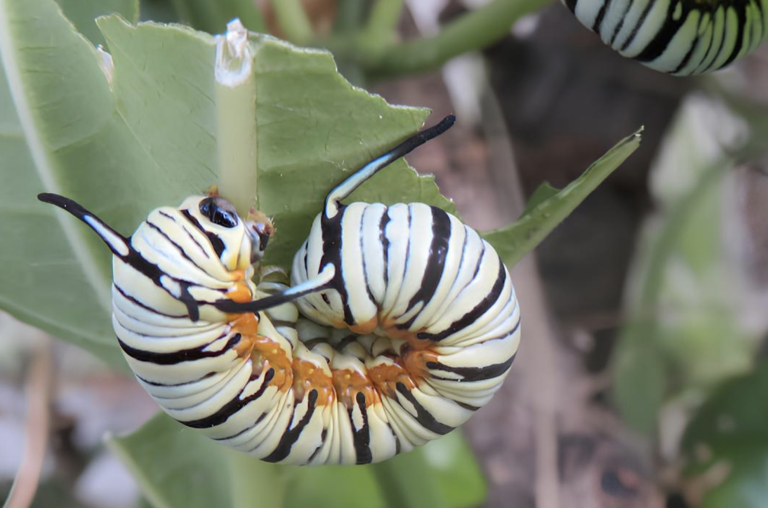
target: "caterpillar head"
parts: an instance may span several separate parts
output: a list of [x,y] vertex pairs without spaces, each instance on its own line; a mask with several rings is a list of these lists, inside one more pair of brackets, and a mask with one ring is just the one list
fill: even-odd
[[251,262],[254,263],[260,262],[263,257],[265,251],[269,240],[274,234],[275,230],[273,223],[263,212],[251,208],[246,221],[246,229],[251,237],[253,248],[251,256]]
[[244,269],[261,260],[270,238],[274,232],[274,228],[270,220],[261,212],[251,211],[245,221],[237,213],[234,206],[224,198],[217,195],[191,196],[182,203],[179,209],[186,217],[195,222],[197,227],[207,236],[223,265],[229,270]]

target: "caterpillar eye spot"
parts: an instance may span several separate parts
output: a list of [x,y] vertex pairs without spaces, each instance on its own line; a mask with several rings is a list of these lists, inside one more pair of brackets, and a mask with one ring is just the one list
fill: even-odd
[[214,224],[227,228],[234,228],[238,223],[237,214],[231,204],[218,197],[209,197],[202,200],[199,206],[200,213],[207,218]]

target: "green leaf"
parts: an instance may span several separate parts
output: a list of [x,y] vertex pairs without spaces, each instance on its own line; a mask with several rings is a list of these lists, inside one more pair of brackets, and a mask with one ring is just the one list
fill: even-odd
[[[288,476],[286,497],[283,508],[304,508],[308,506],[315,508],[383,508],[387,506],[382,492],[395,487],[392,485],[380,485],[369,467],[363,466],[333,466],[303,467],[286,467]],[[254,460],[246,456],[246,460]],[[279,505],[265,505],[270,507]]]
[[455,431],[436,441],[430,442],[415,452],[398,456],[390,460],[371,466],[380,483],[388,488],[383,491],[390,507],[415,508],[426,506],[437,508],[468,508],[481,505],[486,496],[486,484],[481,470],[472,452],[460,431]]
[[743,508],[762,508],[768,495],[768,430],[765,423],[768,419],[768,405],[762,403],[768,390],[768,364],[763,361],[753,373],[729,380],[718,387],[699,409],[685,431],[682,443],[683,451],[689,462],[688,474],[708,476],[717,480],[708,482],[711,486],[704,498],[702,508],[736,507]]
[[626,160],[640,145],[642,128],[634,134],[624,139],[591,166],[578,178],[563,189],[553,194],[554,188],[548,185],[539,187],[532,198],[533,202],[527,206],[522,216],[513,224],[496,230],[484,233],[483,237],[492,244],[507,265],[512,266],[530,252],[561,222],[604,180]]
[[554,187],[547,182],[544,182],[538,186],[526,203],[522,215],[529,213],[535,208],[547,200],[555,196],[560,190]]
[[[235,453],[178,424],[162,413],[158,414],[138,431],[126,437],[107,437],[107,444],[128,468],[139,483],[146,498],[155,508],[169,508],[173,507],[196,508],[224,507],[233,506],[232,477],[230,467],[230,456]],[[264,487],[264,495],[269,495],[273,480],[268,473],[254,470],[250,481]],[[259,461],[253,461],[256,469],[266,464]]]
[[[0,194],[5,220],[0,222],[0,234],[17,240],[4,245],[0,273],[0,305],[21,319],[85,347],[116,365],[120,363],[113,341],[109,313],[108,257],[100,255],[101,247],[83,228],[35,202],[35,194],[45,189],[69,193],[66,189],[100,181],[96,161],[108,160],[109,153],[94,149],[94,140],[102,141],[117,134],[106,129],[113,109],[112,99],[94,47],[74,31],[53,2],[3,0],[0,4],[0,56],[3,66],[0,77],[0,167],[3,179]],[[67,183],[60,179],[65,167],[70,171]]]
[[139,18],[139,0],[56,0],[65,15],[75,26],[77,30],[95,45],[105,45],[105,40],[95,21],[99,17],[111,14],[118,14],[133,23],[137,22]]
[[[635,429],[649,436],[654,434],[661,405],[700,399],[722,379],[747,371],[753,363],[757,337],[740,322],[739,277],[729,263],[724,243],[723,212],[728,208],[723,187],[733,163],[724,145],[738,130],[740,122],[705,122],[712,107],[700,98],[687,101],[670,131],[654,166],[651,180],[653,197],[658,205],[656,213],[641,235],[628,285],[630,290],[627,307],[628,323],[620,333],[613,365],[615,379],[614,400],[626,422]],[[722,119],[722,109],[717,104],[716,109]]]
[[[187,195],[198,194],[217,182],[218,111],[214,78],[215,38],[183,27],[148,24],[132,26],[115,16],[98,20],[114,62],[110,81],[101,67],[102,58],[88,41],[80,36],[52,0],[0,0],[0,54],[4,67],[0,87],[0,165],[3,179],[0,194],[5,220],[0,223],[0,235],[14,239],[0,253],[0,306],[19,318],[85,348],[115,366],[125,366],[110,325],[110,254],[94,234],[67,214],[34,200],[39,191],[55,192],[74,198],[125,235],[133,231],[154,207],[179,204]],[[351,86],[336,71],[332,57],[326,52],[299,49],[269,37],[256,37],[253,42],[258,160],[256,193],[263,211],[274,217],[279,231],[268,252],[267,262],[287,267],[321,206],[325,193],[356,168],[419,129],[427,115],[427,110],[388,106],[383,99]],[[452,204],[440,195],[431,177],[421,178],[401,160],[365,185],[353,198],[389,202],[422,201],[452,210]]]
[[421,507],[469,508],[480,505],[485,497],[485,481],[469,447],[459,432],[452,433],[423,447],[380,464],[369,466],[334,466],[298,467],[269,464],[226,448],[182,426],[162,413],[158,414],[134,434],[124,437],[108,437],[107,444],[134,474],[147,498],[155,508],[233,507],[238,508],[269,507],[302,508],[310,505],[316,508],[350,508]]
[[612,370],[616,372],[613,390],[613,396],[620,414],[629,427],[639,433],[648,436],[653,435],[657,424],[657,416],[663,403],[668,384],[666,358],[655,337],[659,333],[655,322],[634,322],[625,326],[621,331],[612,360]]

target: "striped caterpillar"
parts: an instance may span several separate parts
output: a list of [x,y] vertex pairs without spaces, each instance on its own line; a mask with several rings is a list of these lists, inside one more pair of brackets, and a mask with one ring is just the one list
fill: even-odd
[[122,352],[139,382],[169,416],[215,440],[266,461],[294,464],[362,464],[381,461],[452,431],[488,401],[509,372],[520,338],[519,308],[509,275],[495,250],[474,231],[446,212],[423,204],[341,204],[341,200],[378,171],[449,128],[455,120],[451,115],[434,127],[424,130],[360,169],[328,194],[322,213],[315,220],[308,239],[294,257],[291,287],[265,282],[256,287],[251,279],[275,229],[267,217],[257,211],[242,220],[231,204],[219,196],[191,196],[177,208],[165,207],[153,211],[130,238],[125,238],[74,201],[52,194],[40,194],[39,199],[63,208],[90,226],[113,252],[113,324]]
[[585,26],[598,33],[603,41],[624,56],[635,59],[656,70],[677,75],[701,74],[719,69],[754,50],[768,37],[768,0],[563,0],[566,5]]

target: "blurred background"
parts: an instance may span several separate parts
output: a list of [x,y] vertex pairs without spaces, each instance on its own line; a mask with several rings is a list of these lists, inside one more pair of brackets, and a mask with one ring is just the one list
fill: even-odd
[[[477,229],[493,229],[516,219],[531,193],[544,181],[561,189],[622,138],[644,125],[643,146],[512,272],[526,320],[523,345],[510,377],[491,403],[463,428],[488,486],[482,501],[471,506],[601,508],[768,507],[768,370],[765,366],[768,290],[768,44],[721,72],[687,80],[658,73],[617,55],[581,25],[563,5],[542,3],[517,21],[502,39],[461,55],[432,70],[377,74],[363,72],[340,51],[337,58],[341,72],[351,81],[383,96],[388,102],[432,108],[434,119],[455,111],[460,121],[452,131],[407,158],[420,173],[433,173],[443,194],[453,199],[461,218]],[[111,371],[85,352],[0,314],[0,498],[9,491],[32,441],[48,436],[43,462],[23,465],[42,472],[33,507],[129,507],[144,502],[132,474],[103,445],[103,435],[134,431],[155,413],[156,406],[133,380]],[[482,0],[408,0],[396,22],[399,37],[406,40],[434,36],[447,24],[489,3]],[[371,7],[364,1],[305,0],[307,16],[317,34],[330,33],[344,14],[351,25]],[[217,31],[194,2],[141,0],[142,19],[188,22],[201,29]],[[279,20],[268,17],[272,33],[285,36]]]

